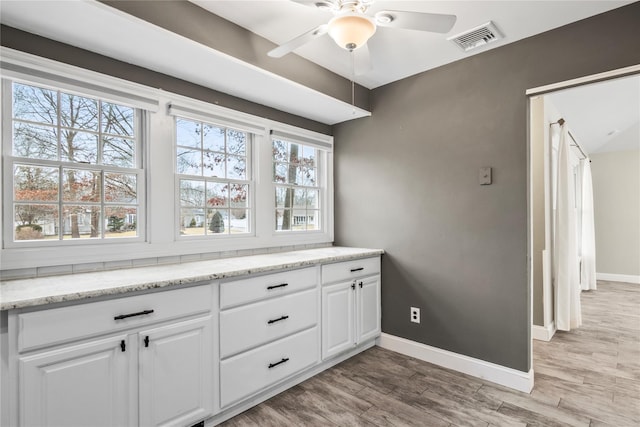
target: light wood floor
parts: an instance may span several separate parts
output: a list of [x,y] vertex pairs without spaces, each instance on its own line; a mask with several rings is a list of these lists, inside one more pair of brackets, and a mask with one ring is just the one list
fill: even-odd
[[535,385],[531,394],[522,393],[375,347],[271,399],[224,423],[224,427],[241,426],[543,426],[640,426],[640,285],[605,282],[598,282],[598,291],[582,292],[583,327],[571,332],[557,332],[551,342],[534,341],[534,361]]

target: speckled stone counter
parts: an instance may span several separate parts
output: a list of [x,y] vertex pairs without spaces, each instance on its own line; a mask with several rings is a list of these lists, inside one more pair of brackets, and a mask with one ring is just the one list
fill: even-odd
[[0,283],[0,310],[6,310],[43,305],[68,301],[84,300],[92,298],[150,289],[184,285],[193,283],[302,267],[307,266],[365,258],[382,254],[384,250],[340,247],[327,247],[314,249],[240,257],[166,265],[87,273],[7,281]]

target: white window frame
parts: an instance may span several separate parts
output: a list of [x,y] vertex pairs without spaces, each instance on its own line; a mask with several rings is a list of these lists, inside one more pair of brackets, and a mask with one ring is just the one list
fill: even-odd
[[[2,122],[3,188],[3,249],[22,248],[55,247],[61,248],[79,245],[104,245],[137,243],[146,241],[145,211],[146,199],[145,193],[146,183],[145,160],[144,152],[146,134],[144,130],[146,112],[132,102],[123,102],[122,97],[115,101],[109,97],[109,90],[105,89],[102,94],[95,88],[89,95],[81,84],[75,87],[69,83],[64,84],[64,88],[55,80],[46,79],[41,76],[25,75],[18,74],[13,77],[3,78],[1,82],[2,90]],[[109,172],[136,175],[137,216],[141,219],[137,221],[137,236],[124,238],[106,238],[66,239],[59,235],[58,239],[19,241],[14,240],[15,221],[13,192],[14,186],[13,167],[17,165],[38,166],[74,169],[100,172],[104,174]],[[13,116],[12,111],[13,83],[23,84],[86,97],[102,102],[109,102],[134,108],[135,138],[135,167],[129,168],[105,165],[86,164],[61,160],[48,160],[19,157],[13,156]],[[62,207],[71,203],[63,203],[61,195],[56,203],[59,209],[59,224],[64,224]],[[89,206],[99,206],[102,210],[110,205],[100,202],[85,203]],[[105,231],[105,217],[101,217],[101,236]],[[101,188],[104,192],[104,180]],[[64,232],[60,228],[59,233]]]
[[[188,113],[186,108],[180,108],[173,104],[169,108],[170,114],[174,114],[174,129],[173,146],[174,164],[177,169],[177,131],[175,124],[177,119],[185,119],[226,129],[236,130],[245,132],[247,136],[246,149],[246,180],[238,180],[194,175],[178,174],[176,169],[175,176],[175,240],[216,239],[234,239],[255,236],[255,219],[257,215],[255,200],[256,184],[255,186],[253,157],[255,133],[262,133],[264,129],[246,125],[222,118],[209,116],[205,113],[197,113],[192,110]],[[181,224],[180,186],[181,179],[189,179],[197,181],[209,182],[245,184],[249,186],[249,193],[247,197],[249,216],[249,232],[236,234],[226,233],[186,236],[180,234]],[[205,230],[206,228],[206,207],[205,209]]]
[[[124,242],[120,239],[103,239],[84,242],[73,240],[75,244],[31,247],[14,247],[3,243],[0,253],[2,270],[47,267],[47,274],[71,271],[71,264],[99,263],[106,268],[141,265],[133,260],[157,258],[157,262],[175,262],[217,252],[222,256],[253,253],[257,250],[280,249],[284,247],[304,248],[308,245],[333,243],[333,137],[187,97],[7,48],[0,47],[2,77],[36,85],[45,85],[95,98],[140,108],[146,111],[142,124],[145,137],[141,154],[144,160],[145,185],[139,193],[140,206],[145,208],[138,211],[138,228],[146,234],[144,241]],[[197,113],[206,122],[218,123],[238,130],[248,130],[254,134],[251,156],[254,186],[251,204],[254,209],[251,233],[210,239],[181,239],[176,236],[175,161],[173,108],[175,114],[178,105]],[[322,201],[322,231],[298,233],[274,232],[275,206],[271,164],[272,154],[270,133],[274,131],[324,143],[327,150],[322,152],[321,195]],[[3,151],[0,174],[3,178],[3,206],[7,197],[7,176],[11,168],[7,166],[7,157]],[[3,133],[11,129],[3,113]],[[3,216],[2,235],[7,235],[6,224],[8,219]],[[14,190],[10,187],[8,197],[12,199]]]

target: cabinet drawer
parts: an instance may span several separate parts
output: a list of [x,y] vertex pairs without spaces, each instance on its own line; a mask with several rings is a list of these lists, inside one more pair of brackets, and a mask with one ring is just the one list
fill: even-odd
[[221,359],[232,355],[311,327],[317,324],[318,298],[318,292],[315,288],[301,293],[292,294],[223,311],[220,315],[220,345]]
[[20,352],[47,345],[70,341],[126,329],[143,325],[210,311],[212,306],[212,285],[204,285],[181,289],[178,289],[97,302],[87,303],[53,309],[18,314],[18,347]]
[[221,390],[221,406],[224,407],[276,383],[318,362],[318,327],[310,329],[247,352],[221,362],[220,376]]
[[323,284],[336,282],[380,273],[380,257],[372,257],[363,259],[324,265],[322,267],[322,282]]
[[220,304],[221,308],[227,308],[268,298],[275,296],[287,294],[315,286],[317,282],[317,271],[315,267],[301,269],[238,280],[222,283],[220,286]]

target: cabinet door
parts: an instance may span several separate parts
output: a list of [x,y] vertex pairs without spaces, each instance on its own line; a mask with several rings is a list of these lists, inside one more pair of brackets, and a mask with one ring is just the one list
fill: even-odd
[[129,377],[130,355],[135,355],[135,350],[129,346],[126,335],[114,337],[42,352],[34,355],[20,357],[19,362],[20,426],[129,426],[130,401],[134,399],[129,386]]
[[381,312],[380,289],[380,276],[376,276],[365,279],[358,280],[358,301],[357,344],[377,337],[381,331]]
[[322,357],[325,359],[351,348],[354,346],[355,338],[354,330],[355,310],[355,302],[354,298],[356,292],[352,281],[329,286],[322,287]]
[[175,425],[182,426],[197,422],[211,415],[214,400],[213,391],[213,383],[212,316],[201,317],[140,332],[137,336],[139,349],[139,424],[145,426],[164,426]]

